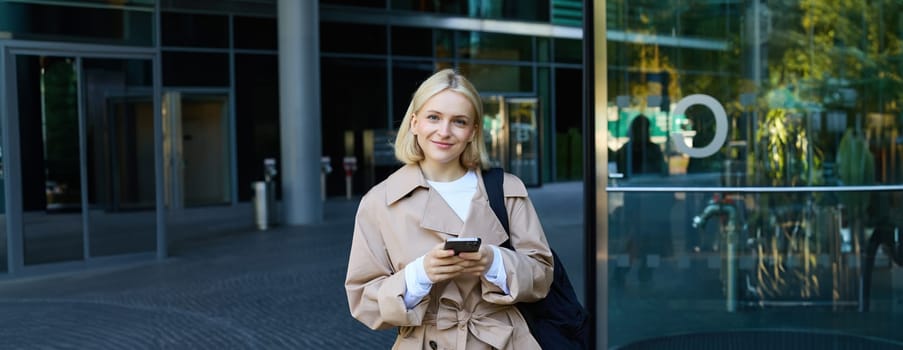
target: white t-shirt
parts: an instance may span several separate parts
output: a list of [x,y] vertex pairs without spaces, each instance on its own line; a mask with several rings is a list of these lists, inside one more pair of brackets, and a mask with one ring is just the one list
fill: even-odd
[[465,175],[458,179],[450,182],[439,182],[426,180],[433,190],[434,188],[456,213],[462,221],[466,221],[469,213],[470,204],[477,189],[477,183],[478,179],[474,171],[470,170]]

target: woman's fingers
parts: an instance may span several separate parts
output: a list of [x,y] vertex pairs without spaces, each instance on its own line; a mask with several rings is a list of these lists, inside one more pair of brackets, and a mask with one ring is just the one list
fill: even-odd
[[491,265],[493,257],[493,252],[491,247],[484,245],[476,252],[459,254],[459,256],[463,261],[460,263],[465,267],[462,273],[471,273],[478,276],[483,274]]
[[429,278],[435,283],[455,278],[461,274],[469,274],[477,276],[483,275],[492,264],[493,254],[491,247],[483,246],[476,252],[454,254],[453,250],[444,250],[444,244],[439,244],[425,255],[424,264],[425,269]]
[[458,256],[455,256],[453,250],[444,250],[444,244],[440,243],[427,253],[424,258],[424,268],[430,280],[436,283],[456,277],[464,267],[458,265],[461,260]]

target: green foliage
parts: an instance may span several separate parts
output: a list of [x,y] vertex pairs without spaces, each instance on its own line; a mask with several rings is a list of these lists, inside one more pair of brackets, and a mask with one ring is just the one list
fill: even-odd
[[755,174],[755,183],[759,185],[784,186],[812,185],[822,183],[821,172],[815,170],[821,168],[822,160],[822,151],[810,144],[809,135],[803,124],[804,118],[792,110],[784,108],[772,108],[760,121],[757,128],[755,137],[756,157],[753,161],[760,168],[749,174]]
[[[77,88],[75,71],[72,62],[60,60],[50,62],[44,69],[42,74],[43,104],[43,114],[42,118],[45,147],[46,176],[48,181],[54,181],[73,193],[77,193],[80,187],[79,160],[79,141],[77,107]],[[65,202],[71,199],[58,199]]]
[[[869,149],[868,142],[861,132],[856,132],[848,129],[841,140],[837,156],[837,166],[838,176],[843,185],[851,186],[872,185],[875,181],[875,159]],[[839,194],[841,202],[850,210],[850,214],[856,216],[864,215],[869,199],[870,192],[845,192]]]

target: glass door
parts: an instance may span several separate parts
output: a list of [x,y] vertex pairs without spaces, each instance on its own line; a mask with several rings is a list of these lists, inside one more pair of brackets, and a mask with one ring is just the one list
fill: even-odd
[[170,91],[163,95],[164,111],[164,172],[167,206],[174,209],[199,206],[227,204],[231,202],[231,160],[229,151],[231,142],[228,118],[228,94],[224,92],[184,92]]
[[[6,190],[5,192],[6,180],[6,174],[5,161],[3,157],[4,146],[3,145],[3,123],[0,123],[0,274],[8,273],[8,264],[7,243],[8,239],[7,230]],[[0,94],[4,93],[1,86],[0,88]],[[5,84],[4,82],[0,81],[0,84]],[[0,105],[0,109],[4,108]]]
[[503,167],[507,171],[518,176],[528,186],[539,186],[541,182],[539,168],[538,100],[534,98],[508,98],[501,96],[490,96],[483,99],[484,116],[483,120],[484,138],[491,165]]
[[150,59],[101,59],[33,54],[11,54],[16,80],[12,86],[16,91],[10,120],[16,121],[18,140],[12,147],[19,156],[18,174],[21,178],[20,196],[22,212],[21,222],[14,225],[21,228],[21,238],[14,232],[16,242],[21,241],[21,253],[15,248],[23,266],[79,261],[97,257],[154,251],[156,247],[155,151],[152,67]]
[[508,134],[506,130],[507,119],[504,112],[505,105],[501,96],[490,96],[483,99],[483,107],[484,115],[483,120],[484,136],[484,140],[489,157],[490,165],[494,167],[502,167],[507,165]]
[[509,134],[509,171],[516,175],[528,186],[540,186],[539,165],[539,154],[538,111],[538,102],[536,98],[511,98],[506,101],[506,109],[508,116]]
[[82,195],[83,181],[80,164],[81,160],[78,109],[78,81],[76,59],[72,57],[17,55],[15,59],[21,166],[19,170],[22,181],[22,237],[24,265],[31,265],[84,259],[85,232],[82,211]]
[[89,204],[90,257],[154,251],[156,242],[154,118],[151,61],[136,59],[83,59],[82,80],[86,143],[87,200]]

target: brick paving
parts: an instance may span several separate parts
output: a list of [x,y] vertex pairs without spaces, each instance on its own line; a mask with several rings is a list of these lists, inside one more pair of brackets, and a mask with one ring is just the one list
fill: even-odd
[[[0,349],[389,349],[394,339],[394,331],[371,331],[350,316],[343,287],[357,201],[340,198],[326,201],[324,224],[298,227],[279,227],[263,232],[254,231],[250,223],[243,223],[249,229],[222,228],[223,233],[210,238],[198,236],[180,243],[171,250],[173,256],[165,260],[42,277],[0,281]],[[544,224],[553,244],[578,239],[583,215],[579,212],[581,184],[547,184],[531,191],[531,195],[553,194],[554,200],[534,198],[539,211],[546,210],[555,218]],[[209,230],[233,218],[195,224],[197,230]],[[578,265],[580,256],[571,254],[567,258]],[[557,208],[568,208],[569,213],[556,212]],[[218,216],[208,213],[204,220],[214,219]]]
[[356,202],[335,201],[327,204],[327,221],[322,225],[298,227],[280,227],[264,232],[247,232],[193,242],[178,255],[163,261],[99,271],[89,271],[59,276],[0,282],[0,348],[7,349],[369,349],[390,348],[394,335],[391,331],[371,332],[349,315],[343,286]]

